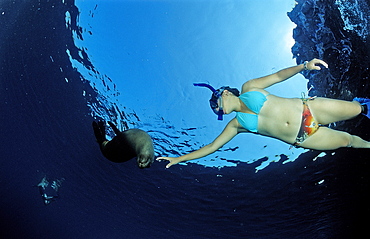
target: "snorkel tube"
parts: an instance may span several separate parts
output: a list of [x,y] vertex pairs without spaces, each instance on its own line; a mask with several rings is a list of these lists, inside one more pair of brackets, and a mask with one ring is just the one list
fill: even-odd
[[[205,87],[209,89],[214,93],[217,98],[217,99],[221,97],[222,91],[220,93],[220,90],[217,90],[210,85],[205,83],[193,83],[194,86],[203,87]],[[218,120],[223,120],[223,115],[224,113],[222,108],[220,104],[219,107],[218,105],[219,109],[217,113],[216,113],[218,116]]]

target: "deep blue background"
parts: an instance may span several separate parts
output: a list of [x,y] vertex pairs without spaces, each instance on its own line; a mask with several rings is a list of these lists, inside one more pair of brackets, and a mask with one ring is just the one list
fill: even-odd
[[[356,238],[355,233],[365,233],[369,220],[369,162],[367,150],[342,149],[317,160],[312,160],[319,152],[311,151],[303,155],[293,163],[286,164],[276,163],[255,174],[255,164],[241,164],[237,167],[217,169],[193,164],[164,169],[165,163],[156,163],[149,169],[139,170],[134,161],[123,164],[110,163],[102,157],[94,138],[91,126],[92,119],[86,104],[97,96],[89,85],[81,80],[80,74],[72,67],[65,49],[76,52],[71,31],[65,27],[65,12],[69,10],[74,20],[78,11],[71,1],[60,2],[38,1],[1,1],[0,6],[1,31],[0,40],[1,63],[0,80],[0,120],[1,124],[0,165],[0,215],[1,221],[0,237],[5,238],[317,238]],[[60,198],[48,205],[44,205],[36,186],[45,175],[51,179],[66,178],[60,189]],[[82,91],[88,92],[91,96],[83,97]]]

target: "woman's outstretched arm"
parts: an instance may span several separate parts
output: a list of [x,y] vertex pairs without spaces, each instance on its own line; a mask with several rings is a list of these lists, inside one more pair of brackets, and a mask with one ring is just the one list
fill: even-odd
[[[284,69],[270,75],[254,79],[251,80],[244,83],[242,87],[242,93],[252,90],[253,88],[257,88],[264,89],[275,84],[286,80],[300,72],[305,69],[304,63],[299,65],[295,66]],[[328,68],[328,64],[325,62],[321,60],[317,59],[313,59],[306,64],[306,69],[309,70],[321,70],[320,65],[319,67],[320,64],[327,68]]]
[[168,168],[175,164],[177,164],[184,161],[187,161],[204,157],[215,152],[216,151],[233,138],[238,134],[238,124],[236,118],[235,118],[229,122],[223,131],[212,143],[205,146],[197,150],[185,155],[178,157],[159,157],[155,160],[159,161],[162,160],[166,160],[170,162],[166,165],[166,168]]

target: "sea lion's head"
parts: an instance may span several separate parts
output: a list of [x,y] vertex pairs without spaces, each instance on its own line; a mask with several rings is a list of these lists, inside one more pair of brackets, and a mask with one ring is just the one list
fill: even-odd
[[137,161],[139,168],[143,169],[144,168],[149,168],[154,161],[154,155],[150,154],[141,154],[137,156]]

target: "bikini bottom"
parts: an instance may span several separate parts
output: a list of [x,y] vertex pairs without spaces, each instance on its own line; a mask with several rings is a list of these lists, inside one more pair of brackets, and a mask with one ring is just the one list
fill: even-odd
[[302,115],[302,119],[301,126],[293,146],[298,146],[317,131],[319,127],[319,125],[312,115],[307,103],[308,100],[312,100],[315,98],[304,98],[306,99],[302,99],[302,102],[304,107]]

